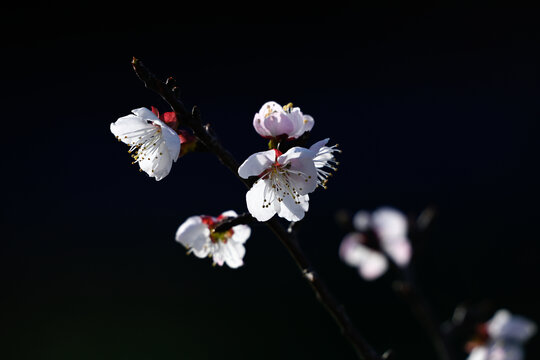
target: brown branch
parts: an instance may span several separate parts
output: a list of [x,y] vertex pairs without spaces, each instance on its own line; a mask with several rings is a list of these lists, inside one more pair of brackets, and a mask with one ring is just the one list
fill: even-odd
[[[317,298],[323,305],[337,323],[342,333],[350,342],[354,348],[358,357],[363,360],[380,360],[381,358],[366,341],[350,320],[344,308],[335,298],[313,269],[297,242],[293,232],[289,233],[275,218],[265,222],[287,249],[297,265],[315,293]],[[200,121],[200,115],[196,107],[191,115],[186,110],[183,104],[174,93],[179,93],[176,85],[172,88],[160,80],[145,67],[140,60],[134,58],[132,62],[133,68],[137,75],[143,82],[145,86],[160,95],[171,107],[176,114],[181,125],[191,128],[195,136],[232,172],[249,188],[252,182],[239,177],[237,170],[239,165],[230,152],[225,149],[214,135],[210,132],[208,127],[203,127]],[[175,84],[170,79],[167,83]]]
[[449,345],[447,340],[442,333],[439,324],[434,315],[428,302],[418,287],[411,271],[409,268],[401,268],[388,256],[386,256],[394,273],[396,273],[400,279],[394,282],[392,287],[394,291],[406,301],[419,324],[423,327],[430,340],[439,360],[450,360],[454,359],[454,355]]
[[257,221],[256,220],[256,219],[251,216],[252,215],[248,213],[244,213],[242,214],[241,214],[236,217],[232,217],[226,218],[217,223],[217,224],[214,228],[215,233],[216,232],[224,232],[228,230],[237,225],[245,224],[249,224]]

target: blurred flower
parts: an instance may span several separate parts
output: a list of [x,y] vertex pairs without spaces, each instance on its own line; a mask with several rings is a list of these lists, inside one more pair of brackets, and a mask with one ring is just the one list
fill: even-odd
[[230,217],[237,217],[237,213],[231,210],[223,213],[216,218],[209,216],[193,216],[188,218],[178,229],[175,236],[176,240],[188,249],[188,253],[192,253],[199,258],[212,257],[214,264],[221,266],[225,263],[232,268],[237,268],[243,265],[243,259],[245,252],[244,244],[251,234],[251,229],[246,225],[237,225],[226,231],[222,232],[213,231],[220,221]]
[[293,107],[292,102],[283,107],[275,102],[271,101],[264,104],[259,111],[254,117],[253,125],[258,134],[266,138],[273,138],[285,135],[289,139],[296,139],[306,132],[311,130],[314,124],[313,118],[308,115],[303,115],[298,107]]
[[332,176],[332,173],[325,169],[331,169],[337,172],[337,165],[339,165],[339,162],[335,161],[334,152],[341,152],[341,150],[337,149],[337,144],[330,147],[325,146],[329,140],[328,138],[315,143],[309,148],[314,154],[314,159],[313,157],[314,164],[317,170],[317,181],[318,185],[326,189],[326,185],[328,177]]
[[132,114],[119,118],[115,123],[111,123],[110,129],[117,139],[131,146],[128,153],[133,153],[134,163],[138,163],[141,170],[158,181],[168,175],[172,167],[172,163],[177,161],[180,152],[181,142],[176,132],[159,119],[153,112],[145,108],[141,108],[132,110]]
[[373,280],[385,273],[389,265],[387,256],[400,267],[408,266],[412,253],[411,245],[407,237],[407,221],[404,215],[397,210],[387,207],[378,209],[371,214],[365,211],[360,211],[355,214],[353,221],[354,226],[357,231],[346,235],[340,246],[339,253],[342,260],[346,263],[351,266],[357,267],[360,274],[365,280]]
[[476,336],[468,343],[466,347],[470,354],[467,360],[520,360],[524,359],[523,344],[536,333],[537,327],[532,321],[520,316],[513,315],[507,310],[503,309],[496,312],[494,316],[487,323],[482,324],[478,327]]
[[246,179],[251,176],[260,177],[253,185],[246,195],[247,206],[250,213],[259,221],[266,221],[273,217],[276,213],[289,221],[298,221],[302,219],[309,206],[309,193],[313,192],[317,186],[317,171],[314,164],[312,151],[299,147],[293,147],[284,154],[276,149],[256,153],[247,158],[238,170],[239,176]]

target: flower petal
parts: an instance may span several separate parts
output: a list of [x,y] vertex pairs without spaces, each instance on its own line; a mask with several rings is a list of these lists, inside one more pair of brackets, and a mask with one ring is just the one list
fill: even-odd
[[233,227],[232,226],[233,234],[230,239],[234,242],[241,243],[245,243],[248,238],[249,238],[251,234],[251,230],[249,226],[245,225],[237,225]]
[[229,210],[224,212],[220,215],[222,218],[234,217],[234,218],[238,216],[236,212],[233,210]]
[[136,109],[132,110],[132,113],[146,121],[146,120],[155,121],[159,121],[159,117],[154,113],[150,110],[144,107],[143,107]]
[[165,123],[160,120],[153,122],[161,126],[162,131],[162,135],[166,145],[166,148],[168,152],[170,157],[170,161],[176,162],[178,158],[180,152],[181,146],[181,142],[179,137],[177,133]]
[[231,268],[237,268],[243,265],[243,258],[245,254],[245,249],[242,243],[232,242],[228,242],[227,244],[223,244],[222,248],[222,252],[223,258],[226,264]]
[[130,115],[132,114],[119,118],[116,122],[110,124],[110,130],[118,139],[126,144],[131,145],[138,142],[138,138],[142,134],[153,130],[152,124],[147,123],[145,120],[134,115]]
[[207,226],[203,223],[200,216],[192,216],[187,219],[178,229],[175,236],[176,241],[180,243],[188,249],[192,249],[195,255],[199,257],[205,257],[208,253],[208,243],[210,243],[210,231]]
[[385,256],[373,250],[368,250],[370,251],[369,256],[365,262],[359,267],[359,272],[362,277],[366,280],[373,280],[379,277],[385,273],[388,267],[388,261]]
[[321,140],[313,144],[309,149],[310,150],[315,154],[317,154],[321,148],[327,144],[329,140],[329,138],[327,138],[322,140]]
[[280,217],[284,218],[289,221],[293,221],[295,222],[300,220],[304,217],[305,213],[302,203],[298,202],[296,195],[294,200],[291,195],[286,195],[280,205],[279,211],[277,212]]
[[359,211],[354,214],[353,219],[353,224],[356,230],[360,231],[364,231],[368,230],[369,226],[370,226],[371,220],[370,214],[366,211],[362,210]]
[[290,165],[288,173],[289,180],[291,181],[292,185],[298,192],[298,193],[304,195],[313,192],[317,186],[317,171],[313,162],[313,156],[311,151],[307,149],[299,147],[294,147],[281,156],[279,156],[277,160],[279,164],[286,165]]
[[407,220],[404,214],[397,210],[389,207],[385,207],[375,210],[372,214],[372,225],[374,229],[378,234],[381,238],[388,237],[402,237],[406,236],[407,232]]
[[507,339],[522,342],[526,341],[536,333],[537,328],[535,323],[521,316],[513,315],[506,309],[503,309],[498,311],[488,323],[488,327],[487,329],[490,336],[495,339]]
[[382,238],[381,245],[384,251],[397,265],[402,267],[407,265],[411,259],[412,253],[412,249],[408,239],[404,237],[390,239],[392,240],[390,242],[388,238]]
[[238,173],[242,178],[246,179],[251,176],[259,176],[263,171],[267,169],[275,162],[276,152],[272,149],[267,151],[255,153],[248,157],[244,162],[238,169]]
[[[263,222],[268,220],[275,215],[276,212],[273,205],[269,206],[264,205],[265,194],[271,191],[271,186],[267,180],[259,179],[246,194],[246,201],[248,210],[258,221]],[[266,189],[270,187],[270,190]]]

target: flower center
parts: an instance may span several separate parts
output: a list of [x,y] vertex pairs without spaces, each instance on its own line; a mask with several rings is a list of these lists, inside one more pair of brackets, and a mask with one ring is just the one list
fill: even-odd
[[162,140],[162,130],[160,126],[152,123],[152,128],[147,128],[143,130],[138,130],[138,134],[132,134],[136,140],[131,142],[129,152],[134,160],[132,164],[146,160],[150,161],[152,160],[156,160],[164,154],[158,150]]
[[220,216],[216,219],[210,216],[202,216],[202,222],[207,225],[210,230],[210,238],[212,243],[216,243],[221,242],[225,244],[227,243],[230,237],[234,234],[234,230],[232,228],[228,230],[220,232],[213,231],[215,228],[219,222],[219,221],[224,219],[224,217]]
[[[302,187],[297,187],[296,183],[303,178],[305,182],[308,182],[311,176],[307,176],[303,173],[299,171],[291,169],[291,164],[282,164],[278,163],[277,159],[281,154],[280,150],[274,149],[276,153],[276,159],[274,163],[260,175],[260,179],[270,182],[265,189],[262,207],[267,208],[276,200],[281,203],[288,195],[294,200],[295,204],[300,204],[301,191],[303,191]],[[300,178],[293,181],[292,178],[294,176]]]

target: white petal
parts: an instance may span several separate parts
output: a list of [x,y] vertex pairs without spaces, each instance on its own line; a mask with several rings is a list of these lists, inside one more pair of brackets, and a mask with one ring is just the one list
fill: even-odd
[[173,162],[167,149],[167,145],[162,138],[152,149],[145,152],[145,156],[141,156],[138,162],[141,169],[149,175],[149,176],[154,177],[158,181],[162,179],[169,174],[172,167]]
[[280,204],[280,208],[277,215],[289,221],[293,221],[295,222],[304,218],[305,212],[302,204],[297,204],[295,199],[288,195],[283,198],[283,200]]
[[388,237],[402,237],[406,236],[407,232],[407,220],[404,214],[397,210],[389,207],[380,208],[373,212],[372,217],[372,225],[374,229],[378,234],[381,238]]
[[245,225],[238,225],[233,227],[232,226],[233,234],[231,240],[234,242],[241,243],[245,243],[245,241],[249,238],[251,234],[251,230],[249,226]]
[[317,186],[317,171],[313,162],[312,152],[306,148],[295,147],[278,157],[278,163],[284,165],[290,164],[288,175],[295,188],[299,194],[307,194],[313,192]]
[[260,152],[253,154],[246,159],[242,165],[241,164],[238,170],[238,174],[243,178],[246,179],[251,176],[256,176],[260,175],[263,171],[267,169],[275,162],[276,154],[275,150],[267,150],[269,151]]
[[353,218],[353,224],[356,230],[361,231],[366,231],[370,225],[371,219],[370,214],[366,211],[361,210],[356,213]]
[[162,131],[162,135],[166,145],[167,150],[171,160],[172,161],[176,162],[180,153],[181,145],[181,141],[177,133],[171,128],[162,121],[159,120],[155,122],[160,124]]
[[359,270],[360,275],[366,280],[373,280],[379,277],[385,273],[388,267],[388,260],[381,254],[375,251],[371,251],[369,258],[362,264],[360,265]]
[[314,120],[312,116],[308,115],[304,115],[303,124],[304,124],[303,128],[303,132],[311,131],[314,125]]
[[351,266],[357,267],[360,274],[365,280],[372,280],[382,275],[388,269],[388,261],[382,254],[367,247],[360,242],[362,236],[358,233],[349,233],[343,240],[340,246],[339,253],[342,260],[346,263]]
[[340,258],[348,265],[356,267],[360,265],[366,261],[369,256],[368,248],[361,243],[361,235],[357,233],[350,233],[345,236],[340,245],[339,252]]
[[397,265],[402,267],[407,265],[411,259],[412,253],[412,249],[410,244],[407,238],[402,237],[400,238],[394,238],[390,242],[388,238],[383,238],[383,241],[381,241],[381,245],[384,251]]
[[144,107],[143,107],[136,109],[132,110],[132,114],[133,113],[144,120],[155,121],[160,121],[158,116],[157,116],[150,110]]
[[192,216],[187,219],[178,229],[175,236],[176,241],[182,244],[188,249],[192,249],[195,254],[200,257],[204,257],[208,253],[202,255],[206,250],[207,246],[210,241],[210,232],[207,226],[202,221],[200,216]]
[[498,311],[488,323],[488,332],[491,337],[497,339],[511,339],[516,341],[525,342],[537,332],[537,328],[535,323],[521,316],[513,315],[507,310],[503,309]]
[[277,113],[266,117],[264,119],[262,122],[264,126],[273,137],[286,134],[287,135],[293,131],[293,125],[288,115],[283,113]]
[[492,360],[524,360],[524,354],[521,346],[510,342],[510,344],[504,341],[496,342],[491,342],[488,348],[488,352],[487,359]]
[[467,359],[468,360],[488,360],[488,352],[487,347],[483,346],[477,346],[472,350]]
[[222,250],[223,258],[226,264],[231,268],[237,268],[243,265],[243,258],[245,254],[245,249],[243,244],[235,242],[227,242],[227,244],[223,244]]
[[264,137],[269,137],[273,136],[271,134],[264,126],[263,119],[264,121],[264,116],[262,116],[258,113],[256,113],[253,120],[253,125],[255,129],[258,134]]
[[268,190],[266,189],[269,188],[271,192],[271,187],[267,180],[259,179],[246,194],[246,201],[248,210],[254,218],[255,217],[258,221],[263,222],[269,220],[276,212],[273,206],[263,207],[263,201],[265,198],[265,194]]
[[224,212],[219,216],[226,218],[229,217],[236,217],[238,216],[236,212],[233,210],[229,210]]
[[153,127],[152,124],[149,124],[144,120],[134,115],[128,115],[118,119],[115,123],[110,123],[110,130],[118,139],[127,144],[130,145],[135,142],[136,144],[141,133],[145,133],[148,131],[153,131]]
[[293,138],[297,138],[303,135],[306,131],[310,131],[314,125],[314,121],[311,116],[302,114],[299,107],[295,107],[290,111],[289,117],[295,128],[289,133],[289,137]]
[[321,140],[312,145],[309,149],[310,150],[315,154],[317,154],[321,148],[327,144],[329,140],[329,138],[327,138],[322,140]]

